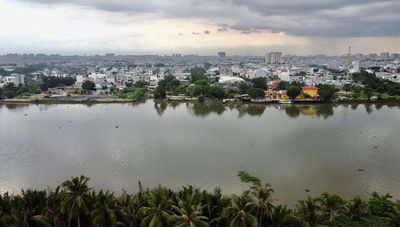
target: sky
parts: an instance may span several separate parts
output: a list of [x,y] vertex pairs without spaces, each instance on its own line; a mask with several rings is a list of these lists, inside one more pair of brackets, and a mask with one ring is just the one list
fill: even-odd
[[118,54],[170,54],[177,53],[186,54],[215,55],[219,51],[225,51],[229,55],[263,55],[271,51],[280,51],[286,54],[295,54],[299,55],[318,54],[338,55],[345,54],[350,45],[354,53],[393,52],[400,53],[400,0],[226,0],[48,0],[0,0],[0,54],[11,53],[81,54],[102,54],[110,52]]

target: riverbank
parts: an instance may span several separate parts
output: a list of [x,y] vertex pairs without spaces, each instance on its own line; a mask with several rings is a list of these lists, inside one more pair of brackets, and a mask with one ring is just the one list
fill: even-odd
[[[133,99],[123,98],[118,98],[110,96],[94,95],[84,95],[80,96],[61,96],[42,98],[17,98],[0,100],[0,103],[21,104],[89,104],[126,103],[130,103],[138,101]],[[233,103],[241,103],[264,104],[291,105],[318,104],[391,104],[393,105],[400,104],[400,100],[394,99],[384,99],[376,100],[372,101],[367,99],[349,99],[345,101],[338,101],[324,102],[316,100],[303,99],[291,100],[292,103],[281,103],[277,100],[251,99],[253,100],[229,99],[225,99],[221,100],[217,99],[210,99],[206,98],[203,102],[210,103],[216,103],[221,102],[226,104]],[[157,102],[163,101],[174,102],[198,102],[198,97],[180,96],[171,96],[164,99],[153,99]]]
[[108,96],[64,96],[60,97],[39,98],[21,99],[17,98],[11,99],[5,99],[1,101],[0,102],[14,104],[19,104],[17,103],[26,104],[32,103],[39,104],[74,104],[74,103],[78,104],[82,104],[105,103],[126,103],[133,102],[136,100],[130,99],[126,99],[116,98]]

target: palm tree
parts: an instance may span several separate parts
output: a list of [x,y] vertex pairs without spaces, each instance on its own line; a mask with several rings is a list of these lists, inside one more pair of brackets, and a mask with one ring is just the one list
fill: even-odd
[[108,191],[104,192],[101,189],[97,196],[93,197],[95,198],[94,205],[93,209],[91,213],[93,225],[96,226],[105,226],[103,227],[111,226],[115,226],[119,224],[121,224],[117,219],[117,213],[119,210],[119,208],[116,201],[114,196],[113,193],[109,193]]
[[62,194],[60,191],[60,186],[58,186],[54,191],[50,190],[48,190],[48,196],[46,202],[46,206],[44,211],[42,214],[36,215],[32,218],[38,223],[39,223],[44,226],[64,226],[64,222],[65,224],[67,219],[62,213],[61,210],[62,198]]
[[88,214],[88,204],[90,204],[91,196],[90,197],[91,188],[89,188],[87,184],[90,179],[84,176],[79,177],[74,177],[67,181],[62,184],[64,190],[64,198],[61,205],[62,206],[61,210],[68,215],[68,226],[70,226],[73,219],[76,218],[77,226],[80,227],[81,225],[81,217]]
[[263,226],[263,217],[270,217],[273,209],[274,207],[273,203],[272,194],[274,191],[271,186],[270,184],[266,184],[263,186],[253,186],[252,189],[252,195],[256,198],[257,202],[257,209],[256,214],[258,218],[258,220],[259,226]]
[[394,204],[393,211],[394,212],[389,213],[388,216],[390,217],[391,221],[394,225],[395,226],[400,226],[400,201],[398,201]]
[[226,214],[227,213],[230,220],[230,227],[256,227],[258,226],[258,222],[256,216],[254,216],[254,212],[257,208],[248,192],[246,192],[241,196],[238,197],[234,195],[231,207],[227,208]]
[[126,226],[140,226],[140,224],[142,220],[142,216],[140,210],[144,205],[145,203],[143,195],[141,191],[139,193],[134,195],[130,195],[125,192],[122,194],[118,201],[121,208],[120,213],[118,213],[119,218],[125,225]]
[[186,227],[201,227],[210,226],[207,222],[208,218],[202,215],[202,211],[203,207],[201,204],[201,197],[202,195],[198,189],[195,189],[191,186],[187,187],[184,187],[182,191],[178,193],[177,204],[172,206],[176,213],[173,217],[175,226]]
[[147,194],[147,198],[146,199],[147,205],[141,208],[140,211],[144,217],[140,225],[143,227],[149,226],[150,227],[156,226],[158,227],[169,226],[169,222],[172,214],[171,209],[172,202],[171,201],[172,192],[169,190],[160,186],[159,186]]
[[226,217],[224,216],[223,215],[224,208],[228,207],[231,203],[231,199],[228,197],[223,195],[220,188],[216,188],[213,193],[209,193],[205,191],[203,191],[202,196],[202,204],[206,204],[203,208],[203,215],[205,215],[209,220],[209,224],[216,227],[228,225]]
[[283,227],[296,226],[297,221],[293,214],[293,211],[287,208],[287,206],[285,206],[279,205],[274,208],[272,213],[269,218],[267,224],[268,227]]
[[15,196],[12,202],[14,208],[12,211],[12,213],[15,218],[14,220],[15,222],[14,224],[18,226],[36,226],[37,223],[34,219],[35,216],[44,213],[46,205],[47,195],[45,191],[27,190],[28,191],[22,190],[22,195]]
[[336,195],[332,195],[328,193],[324,193],[321,197],[317,199],[321,206],[323,221],[326,224],[332,224],[334,223],[336,218],[342,213],[343,213],[343,210],[345,202],[342,198]]
[[306,200],[299,201],[296,208],[296,215],[302,225],[302,226],[309,227],[315,227],[319,225],[321,220],[321,214],[319,205],[318,205],[316,200],[311,198],[312,197],[308,197],[308,199]]
[[9,196],[8,192],[3,195],[0,195],[0,226],[12,226],[15,222],[17,218],[14,214],[14,210],[12,202],[12,196]]
[[202,207],[198,205],[192,205],[189,207],[181,208],[177,206],[174,206],[174,210],[176,211],[178,215],[174,215],[174,226],[179,227],[208,227],[209,225],[207,222],[208,218],[204,216],[202,216]]
[[361,221],[370,216],[369,207],[368,209],[368,204],[361,199],[360,197],[357,197],[350,201],[351,202],[347,205],[347,209],[346,212],[351,221]]

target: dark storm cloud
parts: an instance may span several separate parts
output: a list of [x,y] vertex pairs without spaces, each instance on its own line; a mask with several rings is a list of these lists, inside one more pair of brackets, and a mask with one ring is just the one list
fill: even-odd
[[[134,15],[144,13],[150,13],[163,18],[198,18],[211,21],[217,26],[220,33],[230,29],[237,30],[245,34],[263,31],[276,32],[283,32],[291,35],[316,36],[358,37],[371,36],[400,36],[400,0],[293,0],[284,2],[280,0],[157,0],[140,1],[136,0],[128,1],[122,0],[23,0],[47,4],[69,4],[92,7],[97,9],[114,12],[124,12]],[[229,25],[225,21],[230,21]]]

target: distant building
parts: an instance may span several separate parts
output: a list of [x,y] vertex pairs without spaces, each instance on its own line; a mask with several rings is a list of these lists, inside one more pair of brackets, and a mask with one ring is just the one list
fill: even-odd
[[224,52],[218,52],[218,57],[221,58],[225,58],[226,57],[226,53]]
[[360,62],[358,61],[353,61],[352,64],[352,68],[350,69],[350,73],[356,73],[360,72]]
[[400,58],[400,53],[392,53],[391,56],[392,58],[396,59]]
[[279,64],[283,63],[282,53],[280,52],[271,52],[267,54],[266,59],[266,63],[269,64]]
[[6,83],[12,83],[16,85],[17,86],[21,84],[22,85],[24,85],[25,84],[24,79],[25,75],[19,74],[13,74],[9,76],[6,76],[4,79],[5,84]]
[[172,57],[181,57],[181,54],[179,53],[174,53],[176,54],[172,54]]
[[388,59],[390,57],[390,53],[386,52],[382,52],[380,55],[381,58],[384,59]]
[[115,54],[113,53],[106,53],[105,56],[108,57],[115,57]]

